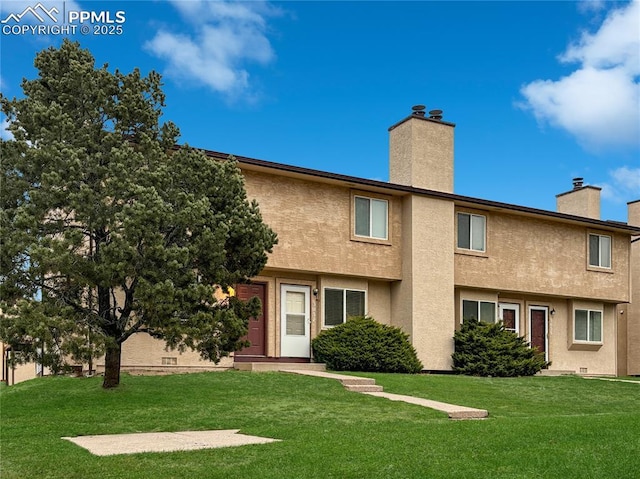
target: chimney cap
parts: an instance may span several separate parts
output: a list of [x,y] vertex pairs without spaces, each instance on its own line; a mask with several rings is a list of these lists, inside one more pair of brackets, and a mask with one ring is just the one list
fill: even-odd
[[426,116],[425,115],[425,111],[426,107],[425,105],[414,105],[412,108],[412,114],[415,115],[422,117]]
[[572,179],[574,189],[582,188],[584,183],[582,177],[576,177]]
[[439,109],[429,110],[429,118],[435,120],[442,120],[443,116],[442,115],[443,111]]

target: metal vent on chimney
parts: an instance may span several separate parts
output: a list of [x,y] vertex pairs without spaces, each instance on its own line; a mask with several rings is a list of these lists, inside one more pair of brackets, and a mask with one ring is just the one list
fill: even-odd
[[573,190],[578,189],[583,187],[583,178],[581,177],[575,177],[577,178],[573,178]]
[[429,118],[434,120],[438,120],[438,121],[442,120],[443,116],[442,115],[443,111],[438,109],[434,109],[429,111]]
[[423,117],[425,116],[425,112],[426,106],[424,105],[416,105],[412,107],[413,114],[419,116]]

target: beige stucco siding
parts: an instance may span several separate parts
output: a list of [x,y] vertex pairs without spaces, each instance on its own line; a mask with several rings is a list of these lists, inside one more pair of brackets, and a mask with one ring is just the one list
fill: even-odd
[[[620,347],[619,356],[619,374],[640,375],[640,236],[634,236],[635,241],[630,246],[630,259],[631,269],[630,280],[632,293],[630,304],[619,305],[618,310]],[[640,200],[628,203],[628,220],[629,224],[640,227]]]
[[[389,201],[389,241],[384,244],[354,240],[352,232],[352,202],[353,190],[347,187],[301,180],[295,178],[272,175],[245,170],[246,188],[249,198],[257,200],[265,222],[278,234],[278,242],[269,258],[268,267],[274,269],[345,275],[392,280],[401,278],[401,230],[401,198],[392,196],[380,196]],[[375,199],[381,195],[368,194]]]
[[410,218],[412,217],[413,205],[412,197],[405,197],[402,204],[402,213],[403,221],[401,226],[403,243],[402,246],[402,259],[401,264],[402,270],[402,281],[398,281],[392,284],[391,291],[392,302],[391,303],[391,324],[404,330],[407,334],[412,335],[413,331],[413,280],[412,247],[413,230]]
[[[478,287],[501,291],[512,291],[623,302],[629,299],[628,279],[629,273],[629,237],[624,235],[592,229],[583,226],[567,224],[492,211],[473,210],[459,207],[457,211],[486,215],[486,253],[474,253],[456,249],[455,262],[455,283],[459,286]],[[588,233],[604,234],[612,237],[612,266],[609,270],[588,267]]]
[[372,280],[368,282],[368,293],[367,297],[368,309],[367,314],[372,317],[377,321],[384,324],[391,324],[391,284],[392,283]]
[[392,324],[400,327],[411,336],[411,340],[426,370],[451,370],[451,355],[453,351],[453,328],[450,320],[454,317],[454,287],[453,250],[450,245],[454,242],[453,227],[453,202],[433,198],[413,196],[405,199],[404,212],[405,226],[403,248],[403,274],[405,279],[398,284],[394,284],[392,291]]
[[[167,350],[165,342],[154,338],[145,333],[135,333],[122,344],[122,370],[143,373],[164,372],[181,372],[203,370],[225,369],[232,366],[232,358],[223,358],[217,365],[213,362],[203,360],[198,353],[188,350],[182,353],[176,350]],[[96,362],[96,368],[99,373],[104,371],[104,358],[99,358]]]

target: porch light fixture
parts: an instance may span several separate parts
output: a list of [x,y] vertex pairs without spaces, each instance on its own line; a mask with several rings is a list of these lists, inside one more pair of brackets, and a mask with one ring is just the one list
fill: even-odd
[[555,310],[552,306],[551,312],[550,310],[550,315],[554,315],[556,311]]

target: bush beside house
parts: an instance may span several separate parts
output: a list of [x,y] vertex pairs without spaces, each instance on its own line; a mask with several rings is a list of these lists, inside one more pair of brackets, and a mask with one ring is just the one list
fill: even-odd
[[408,340],[408,336],[398,328],[382,324],[369,317],[355,317],[342,324],[321,332],[312,342],[312,347],[315,360],[326,364],[328,369],[332,370],[378,372],[411,373],[419,373],[423,367],[418,358],[415,350]]
[[502,323],[486,323],[473,319],[469,320],[465,319],[461,329],[454,334],[455,351],[452,356],[454,371],[463,374],[479,376],[511,377],[520,376],[532,376],[544,368],[548,367],[551,363],[546,361],[544,355],[531,347],[524,338],[511,331],[506,330]]

